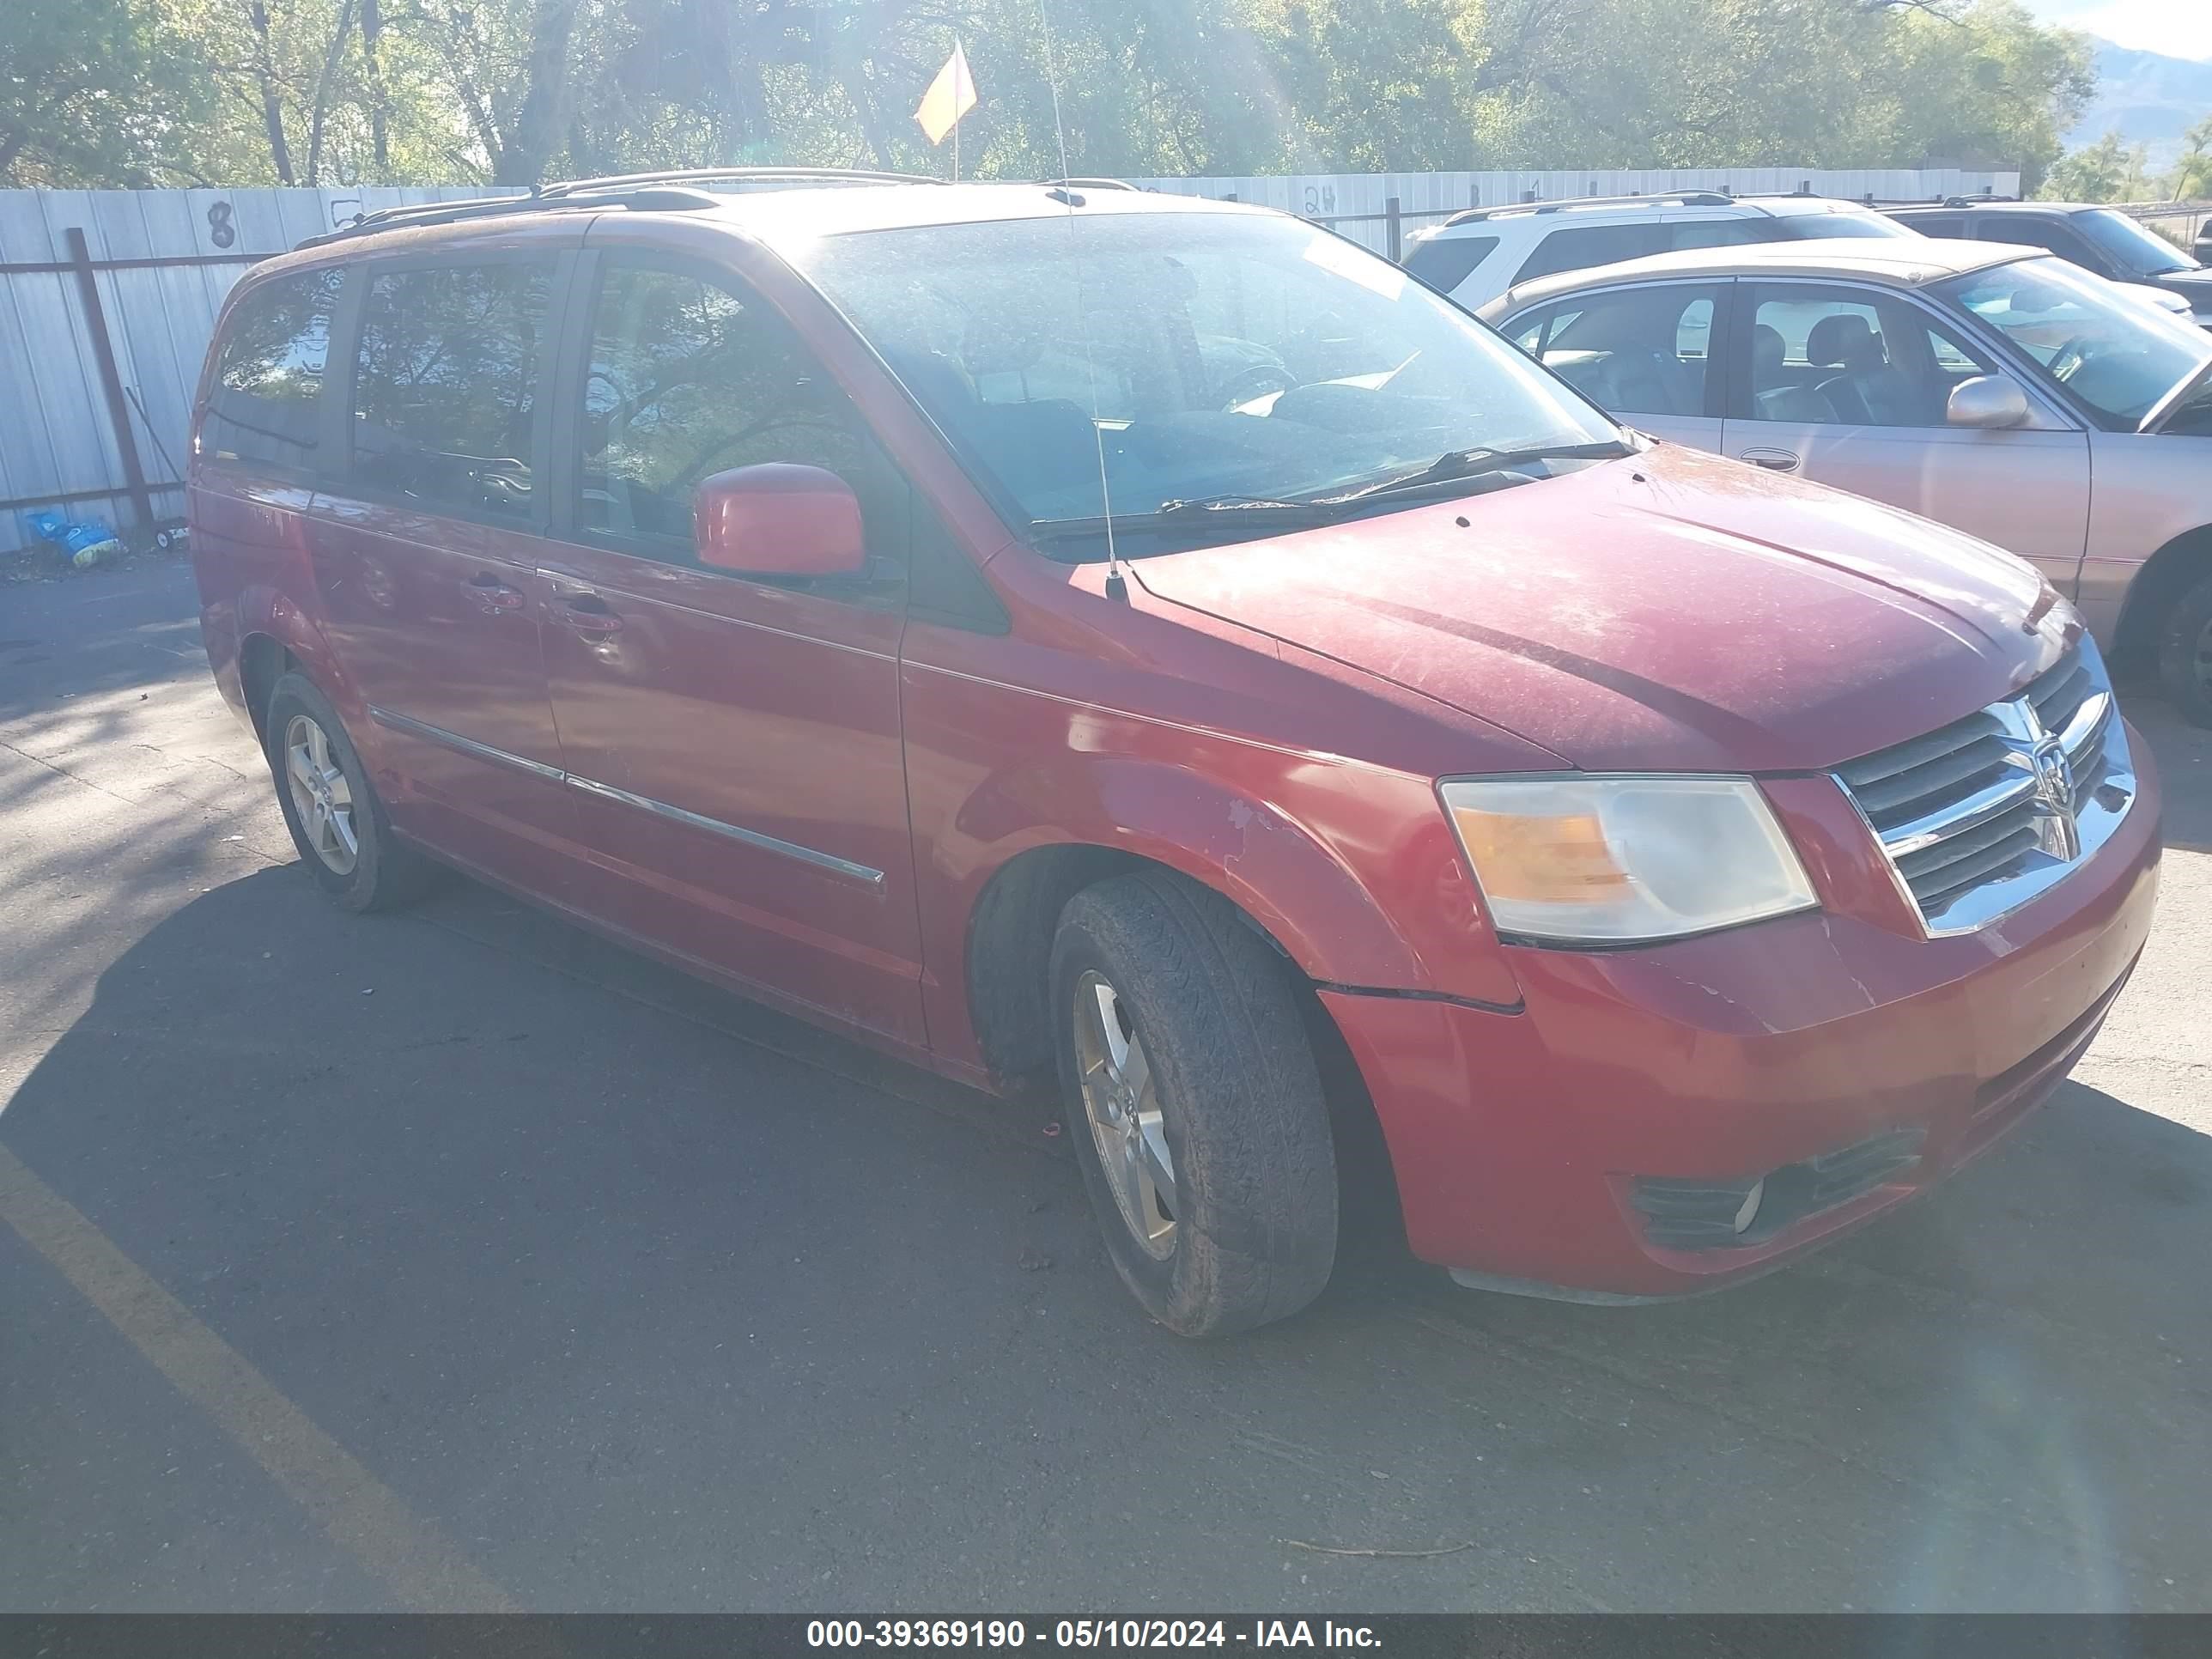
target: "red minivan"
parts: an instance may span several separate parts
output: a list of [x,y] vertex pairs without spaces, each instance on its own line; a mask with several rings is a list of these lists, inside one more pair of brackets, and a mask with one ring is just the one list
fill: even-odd
[[2013,556],[1917,517],[1636,435],[1392,264],[1300,220],[1241,206],[1079,186],[896,185],[708,191],[680,175],[555,187],[527,200],[398,210],[255,269],[228,303],[198,404],[189,511],[216,680],[260,736],[307,873],[351,909],[397,901],[433,862],[527,896],[645,951],[980,1087],[1008,1093],[1053,1072],[1114,1263],[1154,1319],[1190,1335],[1252,1326],[1298,1310],[1326,1283],[1338,1243],[1340,1137],[1372,1107],[1413,1250],[1472,1285],[1607,1302],[1695,1292],[1768,1268],[1929,1186],[2045,1098],[2093,1038],[2145,941],[2159,858],[2157,782],[2075,612]]

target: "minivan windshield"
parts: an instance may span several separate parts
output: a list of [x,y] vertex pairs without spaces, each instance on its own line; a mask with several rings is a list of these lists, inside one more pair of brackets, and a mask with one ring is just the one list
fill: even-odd
[[2212,354],[2212,334],[2140,302],[2112,284],[2067,262],[2045,257],[2007,263],[1956,277],[1934,289],[2004,336],[2049,377],[2111,425],[2132,429],[2182,381],[2198,374]]
[[1225,212],[1097,214],[853,233],[822,238],[793,256],[852,320],[958,447],[1034,527],[1073,527],[1097,520],[1109,496],[1115,525],[1133,531],[1129,550],[1146,551],[1148,528],[1179,545],[1230,538],[1261,526],[1247,505],[1281,510],[1420,475],[1468,489],[1469,452],[1511,456],[1517,477],[1589,463],[1565,451],[1620,451],[1625,435],[1593,406],[1401,269],[1338,237],[1286,216]]
[[2130,216],[2113,210],[2099,208],[2072,216],[2071,222],[2127,275],[2149,276],[2199,268],[2197,261]]

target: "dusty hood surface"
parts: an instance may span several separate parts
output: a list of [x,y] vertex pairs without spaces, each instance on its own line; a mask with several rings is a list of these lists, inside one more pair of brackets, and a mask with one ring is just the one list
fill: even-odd
[[1669,445],[1563,477],[1285,537],[1146,559],[1133,567],[1146,591],[1355,665],[1518,733],[1584,769],[1766,771],[1820,769],[1933,729],[2015,689],[2061,650],[2049,591],[2032,569],[1959,532],[1866,501]]

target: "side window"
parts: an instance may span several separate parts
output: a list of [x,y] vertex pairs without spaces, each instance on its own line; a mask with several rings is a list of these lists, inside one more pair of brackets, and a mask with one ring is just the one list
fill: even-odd
[[2086,269],[2101,275],[2106,272],[2106,262],[2077,234],[2059,221],[2025,216],[1990,216],[1981,223],[1981,240],[2040,247]]
[[1493,235],[1442,235],[1415,244],[1403,263],[1410,273],[1430,288],[1448,295],[1468,277],[1498,246],[1500,239]]
[[846,480],[860,498],[868,548],[875,556],[904,558],[909,491],[848,400],[779,315],[727,283],[683,271],[610,259],[603,267],[593,308],[583,395],[580,522],[586,529],[625,540],[635,552],[672,562],[693,562],[692,498],[697,484],[716,472],[763,463],[797,463],[825,468]]
[[1783,222],[1773,217],[1741,216],[1729,218],[1676,221],[1668,226],[1669,246],[1676,251],[1780,240],[1787,239],[1788,232]]
[[[1912,307],[1875,294],[1853,289],[1781,284],[1749,287],[1751,328],[1747,385],[1740,378],[1730,401],[1735,417],[1796,423],[1897,427],[1942,426],[1948,392],[1956,380],[1942,368],[1934,334]],[[1955,344],[1947,343],[1953,355],[1971,362]]]
[[1510,336],[1519,346],[1607,411],[1621,415],[1699,416],[1705,412],[1706,362],[1716,292],[1711,284],[1674,284],[1582,294],[1517,319],[1509,325]]
[[216,457],[312,471],[319,457],[321,406],[331,321],[343,273],[337,267],[276,278],[250,290],[234,308],[218,354],[215,381],[202,430],[202,444]]
[[1668,226],[1648,220],[1632,223],[1595,226],[1565,226],[1550,231],[1533,251],[1515,276],[1516,284],[1541,276],[1617,263],[1664,251],[1668,246]]
[[368,489],[399,495],[431,510],[528,520],[533,485],[532,438],[540,360],[550,296],[550,272],[542,264],[508,263],[372,270],[364,300],[354,395],[352,448],[355,480]]

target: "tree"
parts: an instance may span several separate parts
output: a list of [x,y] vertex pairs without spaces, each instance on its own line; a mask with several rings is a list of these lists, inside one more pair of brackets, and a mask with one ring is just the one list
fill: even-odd
[[2145,200],[2150,193],[2144,145],[2126,146],[2117,131],[2109,131],[2094,144],[2066,155],[2052,167],[2040,194],[2044,199],[2095,203]]
[[2166,179],[2166,190],[2170,199],[2177,201],[2212,197],[2212,113],[2186,132],[2184,149],[2172,173]]
[[191,125],[203,112],[188,86],[173,103],[160,73],[164,42],[159,17],[144,0],[13,0],[0,33],[0,185],[151,184],[170,128]]
[[1069,168],[1132,175],[1475,167],[2021,164],[2032,185],[2051,161],[2093,80],[2085,42],[2038,26],[2015,0],[0,0],[13,8],[0,47],[0,154],[25,178],[21,155],[64,156],[70,178],[181,176],[226,183],[531,182],[649,167],[786,161],[940,171],[909,113],[957,35],[964,40],[984,100],[962,129],[963,162],[975,176],[1046,176]]

